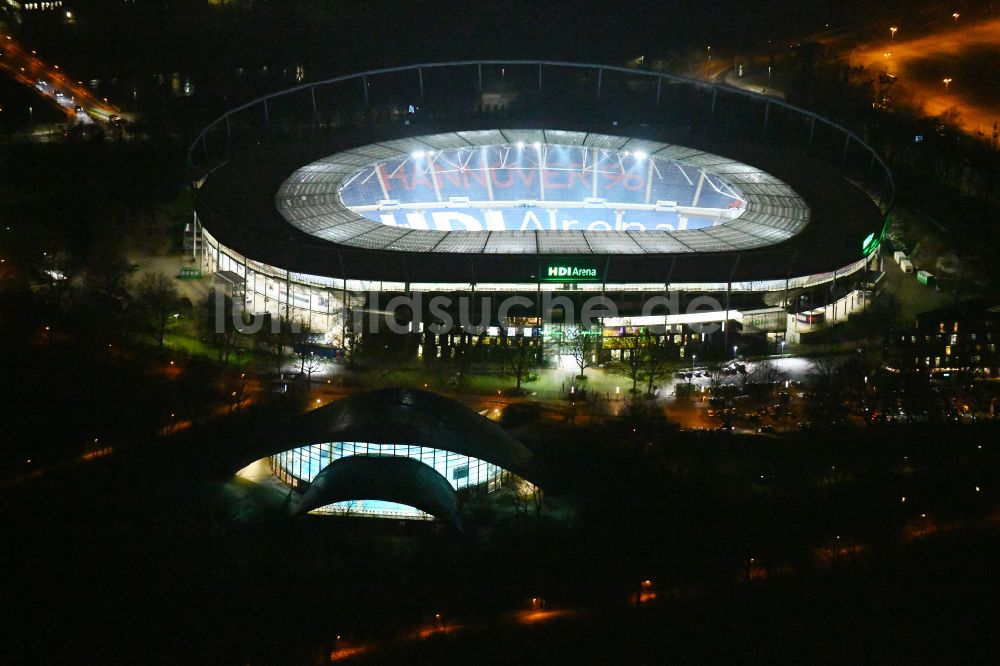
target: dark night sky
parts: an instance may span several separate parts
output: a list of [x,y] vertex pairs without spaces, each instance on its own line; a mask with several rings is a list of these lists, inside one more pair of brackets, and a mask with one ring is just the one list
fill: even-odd
[[[642,54],[653,57],[713,43],[740,48],[821,29],[826,22],[836,26],[850,19],[863,19],[885,10],[886,3],[851,0],[840,2],[748,2],[744,0],[659,0],[552,2],[513,1],[491,2],[468,0],[333,2],[326,0],[257,0],[254,11],[224,14],[195,11],[129,15],[126,21],[92,13],[100,4],[81,1],[81,21],[90,34],[106,33],[98,45],[110,49],[115,60],[124,61],[141,46],[143,58],[159,60],[164,67],[191,71],[207,61],[249,62],[255,60],[328,65],[331,72],[421,60],[495,57],[569,59],[612,62]],[[79,55],[94,48],[95,40],[91,40],[75,49]],[[73,41],[72,34],[60,39]]]

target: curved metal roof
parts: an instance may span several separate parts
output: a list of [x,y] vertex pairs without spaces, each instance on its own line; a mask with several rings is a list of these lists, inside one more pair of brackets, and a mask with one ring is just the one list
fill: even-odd
[[275,452],[312,444],[335,441],[361,441],[380,444],[409,443],[462,454],[492,463],[530,480],[538,478],[537,464],[531,451],[495,423],[457,402],[431,392],[408,388],[388,388],[351,396],[304,414],[283,430],[282,444],[273,447]]
[[[496,129],[452,132],[390,140],[341,151],[299,168],[281,186],[276,197],[276,208],[291,225],[312,236],[349,247],[375,250],[473,254],[605,254],[703,253],[750,250],[786,241],[801,232],[811,219],[808,205],[791,187],[768,172],[733,159],[681,145],[592,132],[543,129]],[[746,210],[736,219],[717,226],[673,231],[625,231],[613,234],[601,231],[564,230],[506,231],[435,231],[386,226],[368,219],[344,205],[339,194],[341,187],[364,168],[429,149],[434,151],[513,144],[517,142],[542,145],[579,146],[624,151],[644,151],[650,158],[665,160],[719,176],[741,191],[746,200]]]
[[294,509],[294,514],[301,514],[335,502],[370,499],[395,502],[408,505],[457,526],[457,494],[446,479],[429,466],[411,458],[388,456],[351,456],[334,461],[319,473]]

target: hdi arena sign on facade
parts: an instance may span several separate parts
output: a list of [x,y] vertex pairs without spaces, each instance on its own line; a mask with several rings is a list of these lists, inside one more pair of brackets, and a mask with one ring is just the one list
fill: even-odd
[[560,260],[560,261],[543,264],[542,271],[542,280],[548,282],[584,282],[588,281],[593,282],[600,281],[599,272],[596,266],[579,265],[571,262]]

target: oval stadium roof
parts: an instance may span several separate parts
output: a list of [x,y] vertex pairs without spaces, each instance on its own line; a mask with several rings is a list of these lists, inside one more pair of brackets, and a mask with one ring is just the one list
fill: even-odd
[[[810,208],[790,186],[760,168],[694,148],[643,139],[580,131],[497,129],[436,134],[390,140],[346,150],[299,168],[282,185],[275,199],[277,209],[288,222],[309,235],[345,246],[374,250],[477,254],[603,254],[698,253],[756,249],[785,241],[799,234],[810,221]],[[465,231],[426,230],[381,224],[346,206],[340,191],[363,171],[376,165],[407,160],[426,151],[468,150],[517,144],[590,148],[643,154],[649,164],[658,159],[669,165],[689,167],[693,173],[719,177],[745,196],[745,208],[737,218],[719,225],[669,231],[621,230],[614,233],[596,230]],[[579,167],[597,173],[597,163]],[[702,191],[702,181],[698,181],[697,192]],[[453,206],[445,200],[440,206]]]

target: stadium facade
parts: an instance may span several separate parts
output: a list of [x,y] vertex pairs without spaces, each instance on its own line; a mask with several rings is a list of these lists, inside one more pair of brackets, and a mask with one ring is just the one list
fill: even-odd
[[707,345],[727,346],[736,333],[776,344],[851,315],[868,302],[881,276],[879,243],[893,198],[892,178],[874,150],[847,130],[808,111],[743,91],[648,71],[568,63],[476,62],[422,65],[351,75],[271,95],[227,113],[202,132],[190,151],[199,189],[190,245],[203,270],[217,274],[246,309],[300,321],[338,346],[403,324],[418,355],[443,357],[473,331],[495,346],[523,337],[539,348],[576,326],[589,303],[601,306],[591,328],[602,337],[601,354],[614,358],[619,337],[649,330],[684,356]]

